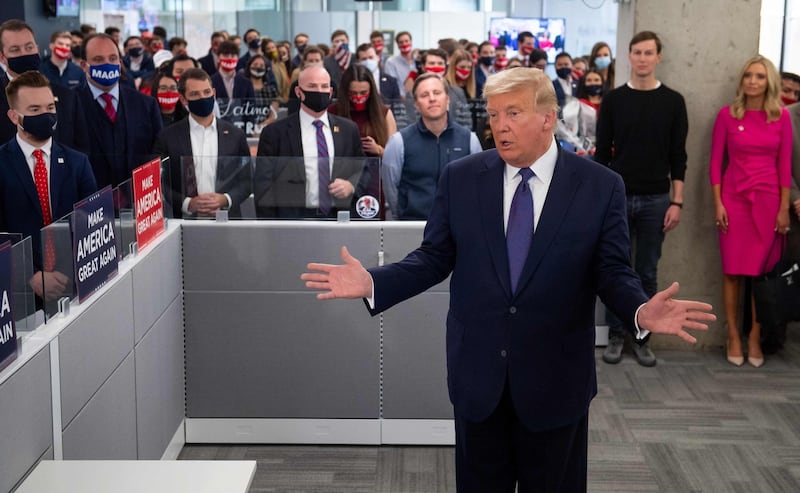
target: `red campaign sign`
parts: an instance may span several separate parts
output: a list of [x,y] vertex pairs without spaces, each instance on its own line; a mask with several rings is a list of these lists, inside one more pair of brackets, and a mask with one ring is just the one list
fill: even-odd
[[161,186],[161,162],[158,157],[135,169],[132,176],[133,182],[133,193],[135,205],[136,227],[136,236],[138,249],[141,250],[164,232],[163,196]]

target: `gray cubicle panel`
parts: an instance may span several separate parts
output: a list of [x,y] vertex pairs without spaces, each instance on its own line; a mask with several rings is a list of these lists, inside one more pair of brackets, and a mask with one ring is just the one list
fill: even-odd
[[379,418],[380,323],[377,317],[370,317],[360,300],[318,301],[299,278],[309,261],[340,263],[339,250],[343,244],[367,266],[376,265],[380,240],[380,228],[368,223],[232,222],[220,225],[200,221],[183,223],[187,418]]
[[[445,325],[449,301],[449,278],[414,298],[392,307],[383,314],[383,407],[382,418],[387,419],[453,419],[452,408],[449,400],[446,382]],[[424,223],[388,224],[384,230],[383,245],[386,263],[399,261],[410,251],[418,247],[421,241]]]
[[184,362],[183,307],[181,293],[181,244],[180,235],[174,234],[164,239],[163,243],[140,259],[132,271],[135,345],[136,402],[138,458],[142,460],[156,460],[161,458],[171,438],[183,420],[185,407],[184,398]]
[[63,431],[62,435],[64,460],[137,460],[136,403],[134,356],[131,351]]
[[52,453],[53,438],[52,433],[51,392],[50,379],[50,350],[46,346],[0,386],[0,424],[0,443],[4,444],[0,449],[0,491],[10,491],[39,460]]
[[59,337],[60,376],[62,401],[62,429],[66,429],[69,424],[132,350],[134,341],[132,294],[132,283],[131,274],[127,273],[121,279],[116,279],[110,289],[104,293],[90,308],[66,327]]

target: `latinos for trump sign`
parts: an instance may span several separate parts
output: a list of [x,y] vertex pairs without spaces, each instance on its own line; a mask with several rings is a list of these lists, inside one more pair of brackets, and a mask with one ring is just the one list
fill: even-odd
[[111,186],[105,188],[74,205],[73,220],[74,237],[73,244],[73,253],[75,269],[75,276],[79,302],[82,302],[118,273],[118,266],[116,231],[114,225],[114,207]]
[[0,246],[0,356],[0,368],[2,368],[16,358],[18,346],[14,317],[12,311],[12,302],[11,298],[12,294],[11,286],[12,280],[12,254],[11,243],[7,241]]
[[164,215],[160,174],[161,170],[161,159],[157,158],[135,169],[132,174],[136,221],[136,237],[139,251],[164,232]]

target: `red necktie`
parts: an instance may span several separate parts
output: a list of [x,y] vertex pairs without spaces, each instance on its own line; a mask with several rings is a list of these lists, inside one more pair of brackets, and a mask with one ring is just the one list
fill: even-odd
[[[52,217],[49,196],[48,175],[46,165],[43,157],[44,155],[42,150],[38,149],[33,152],[35,160],[34,173],[34,179],[40,202],[44,227],[52,224]],[[52,271],[55,265],[55,248],[52,237],[47,230],[45,236],[44,270],[48,272]]]
[[112,96],[108,93],[102,93],[100,97],[104,100],[105,104],[104,110],[111,122],[114,123],[116,119],[116,110],[113,105],[113,100]]

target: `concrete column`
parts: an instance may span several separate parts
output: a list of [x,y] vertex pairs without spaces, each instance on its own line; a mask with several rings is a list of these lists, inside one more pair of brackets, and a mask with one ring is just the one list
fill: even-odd
[[[633,34],[643,30],[654,30],[663,41],[662,62],[657,69],[657,76],[664,84],[682,93],[687,104],[689,123],[687,146],[688,159],[685,187],[685,201],[680,226],[667,235],[659,268],[659,289],[666,288],[674,279],[681,283],[680,297],[703,300],[713,304],[719,321],[706,333],[696,333],[698,340],[697,348],[724,346],[726,336],[721,287],[721,267],[717,234],[714,222],[713,197],[709,182],[708,167],[713,123],[719,109],[732,102],[738,83],[738,73],[744,61],[758,51],[761,0],[685,0],[678,2],[658,0],[629,0],[619,4],[619,22],[616,59],[616,85],[626,83],[630,72],[627,56],[628,44]],[[688,347],[680,339],[663,337],[654,338],[653,347]]]

